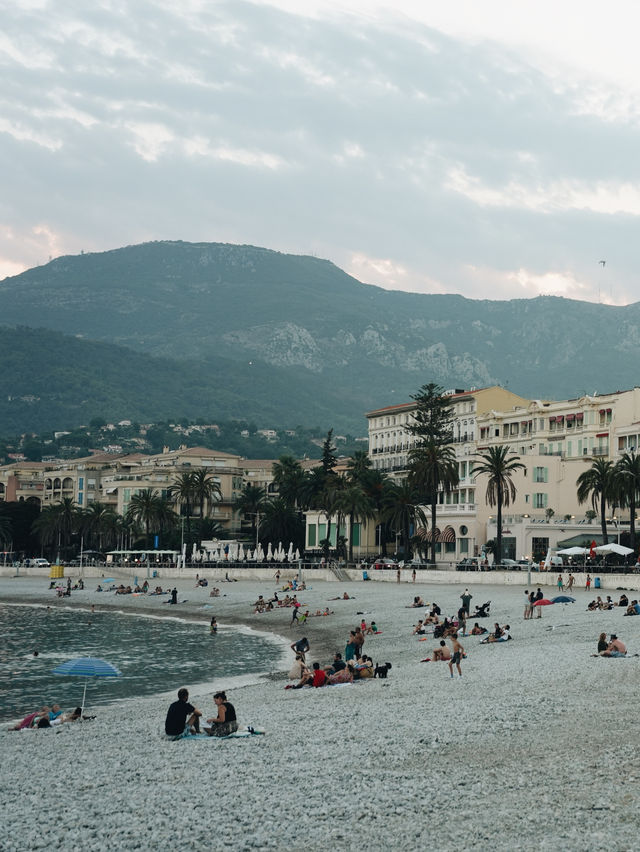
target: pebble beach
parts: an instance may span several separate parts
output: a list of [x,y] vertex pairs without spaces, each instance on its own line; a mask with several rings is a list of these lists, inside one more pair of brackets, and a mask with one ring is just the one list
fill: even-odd
[[[585,605],[595,596],[579,587],[574,604],[544,607],[541,619],[523,620],[523,585],[474,586],[470,575],[457,584],[354,582],[318,582],[297,596],[312,611],[329,606],[334,613],[290,628],[291,609],[255,615],[251,602],[274,591],[274,582],[220,583],[222,596],[213,600],[190,580],[177,581],[179,606],[167,607],[163,600],[93,592],[94,581],[63,605],[109,607],[201,618],[204,626],[214,611],[222,631],[235,624],[275,634],[273,671],[228,691],[240,723],[265,730],[265,735],[239,739],[166,741],[163,726],[170,695],[127,700],[98,710],[94,721],[23,732],[0,731],[3,772],[0,850],[210,849],[367,850],[401,849],[560,850],[625,850],[637,847],[640,814],[635,745],[640,729],[637,712],[640,654],[640,618],[624,617],[622,610],[588,612]],[[473,596],[472,605],[492,601],[487,625],[510,623],[514,642],[484,646],[474,635],[462,639],[467,656],[462,665],[463,676],[450,678],[447,664],[422,661],[438,642],[410,635],[422,610],[408,608],[417,594],[440,605],[443,615],[455,613],[466,585]],[[311,643],[308,660],[327,664],[336,650],[343,651],[348,633],[363,618],[377,622],[382,634],[366,637],[364,650],[376,662],[393,664],[387,679],[319,689],[285,690],[287,667],[293,656],[287,645],[305,634]],[[1,578],[0,601],[60,605],[43,578]],[[624,659],[592,658],[600,631],[615,633],[626,643],[630,656]],[[212,695],[187,683],[191,700],[206,716],[214,714]],[[352,600],[330,600],[347,590]],[[616,601],[621,592],[606,590]]]

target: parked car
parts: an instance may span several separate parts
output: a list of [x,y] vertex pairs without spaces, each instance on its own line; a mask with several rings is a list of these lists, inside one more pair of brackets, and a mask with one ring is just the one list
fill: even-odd
[[385,557],[379,557],[373,564],[374,569],[388,569],[397,568],[397,563],[393,559]]
[[50,568],[50,562],[43,558],[28,558],[30,559],[25,559],[24,563],[25,567]]
[[477,558],[463,558],[456,566],[456,571],[476,571],[480,570],[480,560]]

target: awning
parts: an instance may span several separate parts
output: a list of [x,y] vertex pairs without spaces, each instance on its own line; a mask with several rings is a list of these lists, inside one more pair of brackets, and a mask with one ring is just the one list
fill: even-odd
[[597,438],[601,438],[608,437],[609,435],[608,431],[604,433],[597,433],[596,436]]
[[603,537],[601,534],[593,533],[580,533],[568,539],[557,542],[557,549],[563,549],[576,546],[590,548],[592,541],[595,541],[597,545],[603,543]]
[[563,415],[559,415],[556,417],[556,421],[558,422],[562,422],[564,421],[564,417]]
[[603,408],[602,407],[599,411],[599,412],[601,415],[606,413],[606,410]]
[[576,415],[576,419],[579,420],[583,420],[584,418],[584,413],[579,413]]
[[549,423],[557,421],[555,416],[551,416],[550,418],[549,416]]
[[441,533],[438,539],[441,543],[455,543],[455,532],[452,527],[448,525]]
[[566,417],[566,421],[569,422],[573,422],[575,419],[575,415],[573,414],[568,414]]

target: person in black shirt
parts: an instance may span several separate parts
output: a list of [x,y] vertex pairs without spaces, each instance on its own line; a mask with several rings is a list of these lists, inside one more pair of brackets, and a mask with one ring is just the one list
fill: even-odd
[[235,708],[227,699],[225,692],[218,692],[214,694],[214,701],[217,707],[217,717],[206,720],[212,727],[203,729],[210,736],[223,737],[235,732],[238,730]]
[[187,688],[181,688],[178,692],[178,700],[172,703],[168,710],[165,725],[165,733],[169,736],[177,739],[190,732],[199,733],[199,717],[203,714],[188,702],[189,694]]

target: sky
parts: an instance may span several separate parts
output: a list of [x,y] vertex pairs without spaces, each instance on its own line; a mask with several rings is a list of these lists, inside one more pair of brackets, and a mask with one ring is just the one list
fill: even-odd
[[473,299],[507,299],[554,295],[612,305],[640,301],[640,54],[637,37],[640,9],[635,2],[461,0],[457,2],[348,0],[220,0],[0,0],[3,25],[0,34],[0,279],[64,254],[106,250],[150,240],[232,242],[327,258],[365,283],[411,292],[460,294]]

